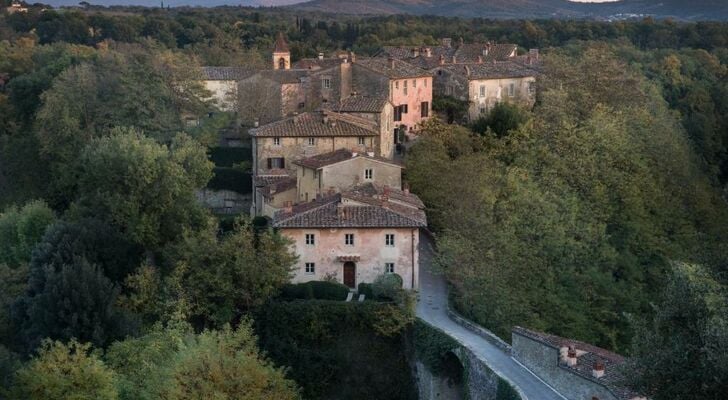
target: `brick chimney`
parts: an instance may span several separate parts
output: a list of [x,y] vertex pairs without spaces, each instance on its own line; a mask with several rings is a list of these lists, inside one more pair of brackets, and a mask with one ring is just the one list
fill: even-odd
[[539,49],[529,49],[529,57],[535,59],[533,60],[538,60],[539,58]]
[[456,64],[457,60],[457,59],[455,55],[453,55],[452,58],[452,64]]
[[566,362],[568,367],[575,367],[577,363],[577,354],[576,349],[570,346],[568,349]]
[[393,57],[389,57],[388,60],[388,62],[389,68],[394,69],[395,67],[395,59]]
[[480,64],[484,63],[483,62],[483,56],[478,56],[477,61]]
[[470,67],[467,65],[465,65],[464,68],[466,76],[470,76],[471,74]]
[[426,57],[430,58],[432,55],[432,51],[430,47],[426,47],[423,49]]
[[603,377],[605,372],[605,367],[604,363],[600,361],[596,361],[593,366],[592,372],[592,376],[597,379]]
[[349,59],[351,63],[355,63],[356,59],[356,56],[354,52],[351,51],[347,54],[349,55]]
[[440,55],[439,58],[439,63],[440,65],[444,65],[445,63],[445,59],[444,55]]
[[345,205],[341,203],[337,204],[337,217],[340,219],[346,219],[346,212]]
[[293,211],[293,202],[291,201],[286,201],[284,205],[284,212],[288,214],[292,213]]
[[325,59],[324,58],[324,53],[322,52],[321,51],[318,55],[318,59],[321,60]]
[[442,38],[441,41],[442,46],[450,48],[452,44],[452,39],[450,38]]
[[412,49],[412,57],[415,58],[419,56],[420,54],[420,49],[416,47]]

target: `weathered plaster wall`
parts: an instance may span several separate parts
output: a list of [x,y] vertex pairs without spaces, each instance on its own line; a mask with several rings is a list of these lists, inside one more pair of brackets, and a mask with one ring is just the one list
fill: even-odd
[[205,87],[212,95],[206,100],[212,100],[222,111],[234,111],[237,105],[237,100],[238,86],[237,81],[232,80],[228,81],[220,80],[206,80],[204,83]]
[[[323,195],[331,191],[340,192],[358,184],[372,182],[383,186],[387,185],[396,189],[401,189],[401,168],[397,166],[372,160],[365,157],[357,157],[350,160],[324,167],[318,170],[297,166],[298,194],[297,201],[313,200],[319,194]],[[373,169],[373,180],[366,180],[364,174],[365,169]]]
[[[503,101],[524,104],[532,104],[534,99],[529,92],[529,86],[531,82],[535,82],[535,77],[527,77],[525,78],[493,79],[483,80],[470,80],[468,86],[468,91],[470,103],[469,112],[469,118],[473,120],[490,111],[498,102]],[[509,88],[512,83],[514,86],[514,92],[512,97],[509,92]],[[481,86],[485,87],[485,95],[481,97]]]
[[544,344],[514,332],[512,336],[512,355],[516,360],[524,365],[539,377],[569,399],[574,400],[591,400],[595,397],[601,400],[618,400],[615,396],[605,387],[596,382],[571,372],[565,367],[559,365],[559,349]]
[[[309,145],[308,137],[280,137],[280,145],[275,145],[273,137],[265,137],[261,138],[255,138],[255,144],[254,149],[257,153],[254,158],[257,175],[268,173],[267,158],[282,157],[285,159],[285,168],[293,174],[295,173],[295,167],[293,161],[303,158],[312,156],[341,149],[353,149],[359,151],[365,151],[368,145],[362,146],[358,144],[359,137],[317,137],[313,146]],[[378,152],[379,144],[379,138],[372,136],[365,137],[366,143],[373,143],[374,150]]]
[[408,108],[408,112],[402,115],[401,121],[395,121],[395,125],[405,125],[408,129],[413,128],[419,123],[427,119],[429,117],[422,117],[422,103],[427,101],[427,116],[431,115],[432,99],[432,77],[423,77],[419,78],[415,78],[391,80],[390,85],[390,100],[394,107],[407,104]]
[[[321,229],[281,229],[282,233],[293,240],[294,252],[300,256],[292,281],[296,283],[319,280],[332,276],[339,282],[343,283],[343,262],[338,260],[339,256],[357,255],[361,259],[356,264],[356,285],[363,282],[370,283],[385,272],[384,263],[391,262],[395,264],[395,272],[403,278],[403,286],[407,289],[418,288],[418,255],[417,248],[419,240],[418,229],[385,228],[341,228],[335,229],[323,228]],[[395,234],[395,247],[385,247],[385,234]],[[354,233],[356,243],[352,246],[345,245],[345,237],[346,233]],[[315,246],[306,245],[305,238],[306,233],[315,234]],[[315,262],[315,273],[307,274],[304,267],[307,262]]]
[[221,190],[203,189],[196,192],[197,200],[205,207],[210,209],[214,212],[221,214],[247,212],[252,202],[252,194],[239,194],[239,193],[227,190]]

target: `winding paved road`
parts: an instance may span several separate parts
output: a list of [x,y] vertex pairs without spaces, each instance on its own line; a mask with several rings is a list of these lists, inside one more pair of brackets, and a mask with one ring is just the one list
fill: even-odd
[[431,242],[426,235],[421,234],[420,247],[420,276],[419,280],[420,290],[420,296],[417,306],[417,316],[448,334],[470,350],[493,371],[517,388],[525,400],[566,400],[560,395],[503,351],[485,339],[452,320],[447,313],[447,286],[443,276],[432,274],[431,269],[433,250]]

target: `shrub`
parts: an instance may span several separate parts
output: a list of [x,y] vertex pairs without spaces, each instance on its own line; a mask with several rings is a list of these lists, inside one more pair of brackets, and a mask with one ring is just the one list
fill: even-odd
[[251,160],[252,156],[251,150],[249,148],[239,147],[214,147],[209,150],[209,154],[210,160],[214,163],[216,167],[222,167],[231,168],[242,162]]
[[208,183],[207,187],[214,190],[228,190],[243,194],[247,194],[252,192],[252,176],[250,172],[245,172],[235,168],[227,167],[217,167],[213,169],[214,175],[212,179]]
[[403,280],[399,274],[384,274],[379,276],[371,286],[374,297],[381,300],[387,300],[398,301],[402,298],[403,290],[402,288]]
[[506,381],[499,377],[498,380],[498,385],[497,389],[496,400],[521,400],[521,397],[515,389]]
[[373,289],[372,288],[372,284],[366,283],[360,283],[358,286],[358,293],[360,294],[364,294],[366,299],[374,299]]
[[307,283],[291,284],[285,285],[282,289],[280,297],[286,300],[303,299],[312,300],[310,299],[327,300],[345,300],[349,291],[348,287],[339,283],[324,281],[312,281]]

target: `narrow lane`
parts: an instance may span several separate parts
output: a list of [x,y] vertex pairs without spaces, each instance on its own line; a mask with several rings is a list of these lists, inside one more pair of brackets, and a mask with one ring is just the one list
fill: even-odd
[[556,392],[528,370],[515,361],[506,353],[488,341],[454,321],[447,315],[447,285],[443,276],[431,272],[433,250],[431,242],[427,236],[422,233],[420,243],[420,298],[417,305],[417,316],[448,334],[471,351],[492,370],[516,387],[529,400],[565,400],[565,398]]

